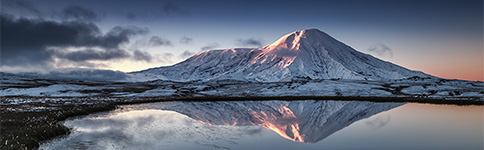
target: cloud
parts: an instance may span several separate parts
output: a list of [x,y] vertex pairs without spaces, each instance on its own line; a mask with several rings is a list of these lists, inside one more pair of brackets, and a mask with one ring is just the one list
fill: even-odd
[[216,48],[220,46],[218,43],[212,43],[208,45],[201,48],[201,51],[210,50]]
[[377,43],[375,44],[370,46],[367,50],[367,51],[375,53],[380,56],[388,55],[391,58],[393,58],[393,53],[392,49],[385,45],[381,43]]
[[169,40],[159,36],[150,36],[148,37],[146,36],[137,40],[132,44],[130,49],[135,49],[150,48],[163,46],[167,46],[172,47],[174,46],[172,42]]
[[166,52],[168,53],[156,54],[152,55],[146,52],[141,52],[143,51],[137,52],[135,50],[133,58],[136,60],[140,61],[153,62],[165,63],[168,64],[173,63],[172,59],[174,55],[175,54],[170,53]]
[[237,40],[237,45],[242,46],[250,46],[261,47],[263,46],[262,41],[263,40],[259,39],[250,38],[248,39],[241,39]]
[[191,15],[190,11],[181,8],[178,4],[174,3],[171,1],[165,1],[156,5],[161,5],[161,7],[158,7],[154,10],[134,11],[129,11],[124,13],[127,13],[123,16],[127,19],[130,20],[149,21],[148,22],[168,16],[185,15]]
[[127,19],[132,20],[137,20],[138,16],[138,15],[133,12],[128,12],[125,16]]
[[193,39],[189,37],[183,36],[185,37],[181,37],[179,42],[182,44],[192,44],[193,43]]
[[181,54],[180,55],[179,57],[183,59],[187,58],[195,54],[196,53],[191,52],[187,50],[185,51]]
[[[0,15],[1,45],[2,53],[0,56],[0,66],[7,66],[38,65],[45,65],[51,62],[57,57],[73,61],[102,60],[106,60],[129,57],[128,52],[119,48],[121,44],[129,43],[131,37],[148,33],[148,30],[133,26],[123,27],[118,26],[113,28],[105,34],[102,34],[100,30],[95,24],[75,21],[67,22],[59,22],[36,19],[19,18],[17,19],[4,15]],[[73,47],[79,50],[73,51],[66,50]]]
[[126,12],[124,16],[127,20],[132,21],[141,21],[150,22],[154,20],[160,18],[152,14],[145,12],[140,12],[128,11],[130,12]]
[[149,52],[144,52],[139,50],[135,50],[133,54],[133,59],[141,61],[150,62],[152,61],[152,57],[151,54],[147,53]]
[[39,15],[43,14],[40,10],[34,7],[34,6],[27,2],[23,1],[19,1],[5,0],[6,1],[2,1],[2,13],[8,12],[13,13],[27,14],[37,16],[41,16]]
[[170,1],[165,1],[163,4],[162,9],[163,7],[162,12],[167,15],[177,14],[181,14],[186,15],[190,14],[190,12],[182,9],[181,10],[180,6]]
[[95,44],[92,46],[101,45],[102,47],[111,48],[115,48],[119,47],[119,45],[124,43],[128,43],[130,38],[133,36],[138,35],[142,35],[148,33],[148,30],[134,26],[120,27],[122,26],[117,26],[113,28],[104,36],[98,37],[93,40],[86,39],[86,44]]
[[66,59],[71,61],[80,62],[91,60],[110,60],[112,59],[127,58],[131,56],[124,50],[119,49],[101,50],[87,49],[83,49],[83,50],[71,52],[59,52],[54,55],[58,57]]
[[63,19],[70,20],[72,19],[80,21],[95,21],[99,20],[97,14],[92,11],[85,8],[83,8],[79,6],[69,6],[62,11],[61,16]]
[[166,39],[164,39],[158,36],[152,36],[149,40],[149,44],[153,46],[173,46],[171,41],[170,41]]
[[162,54],[157,56],[157,60],[161,62],[168,63],[172,63],[171,59],[174,55],[171,53],[164,53]]

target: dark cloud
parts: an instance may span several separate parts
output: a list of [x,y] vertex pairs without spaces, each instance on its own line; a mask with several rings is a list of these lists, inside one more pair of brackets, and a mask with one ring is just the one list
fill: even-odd
[[138,15],[133,12],[128,12],[125,16],[127,19],[132,20],[137,20],[138,16]]
[[126,73],[118,71],[106,70],[93,70],[91,69],[87,70],[81,69],[79,70],[75,70],[64,72],[51,72],[45,75],[46,77],[58,79],[68,79],[89,80],[97,80],[101,81],[110,80],[121,80],[126,78],[127,77]]
[[241,39],[237,40],[237,45],[242,46],[250,46],[248,47],[252,46],[261,47],[263,46],[262,41],[263,40],[259,39],[250,38],[248,39]]
[[193,43],[193,39],[189,37],[183,36],[185,37],[181,37],[179,42],[182,44],[192,44]]
[[210,50],[216,48],[220,46],[218,43],[212,43],[208,45],[201,48],[201,51]]
[[127,58],[131,56],[124,50],[119,49],[103,50],[83,49],[83,50],[71,52],[59,52],[55,54],[57,57],[66,59],[71,61],[80,62],[92,60],[110,60],[112,59]]
[[46,63],[52,59],[51,53],[45,49],[49,46],[69,46],[69,43],[76,44],[77,37],[85,35],[82,34],[98,34],[99,32],[98,28],[93,24],[77,23],[64,24],[53,22],[49,22],[37,20],[30,20],[23,18],[16,20],[1,14],[0,18],[1,36],[2,43],[1,44],[2,53],[1,58],[1,65],[9,65],[13,66],[17,65]]
[[376,44],[370,46],[367,50],[367,51],[375,53],[380,56],[388,55],[391,59],[393,57],[393,53],[392,49],[385,45],[380,43],[376,43]]
[[180,6],[170,1],[165,1],[163,4],[162,8],[163,8],[162,10],[164,14],[168,15],[177,14],[182,14],[186,15],[190,14],[190,12],[182,9],[181,10]]
[[152,46],[173,46],[171,41],[170,41],[166,39],[164,39],[158,36],[152,36],[149,41],[149,44]]
[[[31,19],[21,18],[15,19],[5,15],[0,15],[1,39],[2,40],[1,47],[2,53],[0,57],[0,65],[5,66],[44,65],[52,61],[54,57],[59,57],[74,61],[97,60],[105,60],[128,57],[129,55],[126,51],[119,48],[120,44],[128,43],[132,36],[148,33],[148,30],[133,26],[125,27],[115,27],[105,34],[102,34],[97,26],[92,23],[78,22],[57,22],[38,19]],[[66,51],[70,47],[80,47],[81,51]],[[51,50],[54,46],[55,50]]]
[[151,22],[155,20],[160,18],[159,15],[152,14],[147,12],[139,12],[131,11],[126,13],[125,14],[124,16],[127,20],[132,21],[136,21]]
[[97,14],[92,11],[85,8],[83,8],[79,6],[69,6],[62,11],[61,15],[63,19],[69,20],[88,21],[96,21],[99,19],[97,15]]
[[196,53],[191,52],[187,50],[185,51],[181,54],[180,55],[179,57],[183,59],[187,58],[195,54]]
[[120,27],[122,26],[117,26],[113,28],[105,35],[100,37],[97,37],[92,40],[86,39],[87,44],[95,44],[92,46],[96,46],[99,45],[103,47],[110,48],[118,48],[120,44],[127,43],[129,42],[131,37],[136,35],[140,35],[148,33],[148,30],[134,26]]
[[76,62],[64,59],[61,59],[57,61],[52,68],[53,69],[46,70],[44,71],[49,71],[56,70],[55,68],[73,67],[74,66],[78,68],[106,68],[110,66],[104,63],[98,62],[95,62],[97,63],[86,61],[82,62],[80,61]]
[[161,7],[157,7],[156,10],[140,11],[136,11],[134,10],[126,12],[127,13],[123,16],[127,19],[130,20],[145,21],[149,22],[158,19],[168,16],[183,15],[190,15],[190,11],[183,9],[177,4],[170,1],[165,1],[161,3],[157,3],[154,5],[161,5]]
[[[1,5],[3,5],[2,8],[2,13],[6,12],[4,11],[10,12],[14,11],[14,12],[23,14],[26,13],[28,14],[37,16],[42,14],[42,12],[38,9],[29,3],[24,1],[3,0],[2,0]],[[5,10],[6,9],[8,10]]]
[[133,53],[133,59],[140,61],[152,62],[150,61],[152,61],[152,57],[151,54],[147,53],[149,52],[144,52],[139,50],[135,50]]

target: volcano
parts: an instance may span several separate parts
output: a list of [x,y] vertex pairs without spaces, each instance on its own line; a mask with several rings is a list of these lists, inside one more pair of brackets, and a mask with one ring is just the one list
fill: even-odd
[[288,34],[271,44],[261,48],[251,49],[238,48],[221,50],[212,50],[201,52],[191,57],[184,61],[172,66],[159,67],[131,73],[133,76],[142,76],[149,79],[161,79],[177,81],[209,80],[220,79],[229,79],[244,80],[266,82],[289,81],[295,78],[316,79],[342,79],[365,80],[387,80],[400,79],[412,77],[432,77],[422,72],[410,70],[405,68],[360,52],[335,39],[329,35],[317,29],[307,29]]

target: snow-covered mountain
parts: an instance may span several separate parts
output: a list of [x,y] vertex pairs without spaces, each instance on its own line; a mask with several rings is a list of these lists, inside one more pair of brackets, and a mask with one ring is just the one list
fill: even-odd
[[340,130],[356,121],[366,118],[381,112],[389,110],[404,104],[405,103],[380,103],[368,102],[346,101],[319,101],[308,100],[304,101],[251,101],[229,102],[177,102],[145,105],[152,109],[159,109],[175,111],[206,124],[219,125],[248,126],[257,125],[272,130],[287,139],[299,142],[311,143],[315,143]]
[[261,48],[253,49],[239,49],[213,50],[201,52],[184,61],[172,66],[153,68],[137,72],[130,73],[135,78],[143,78],[146,80],[163,79],[179,81],[221,79],[255,80],[268,82],[290,80],[294,78],[331,79],[348,79],[377,80],[400,79],[416,76],[423,77],[429,77],[431,76],[417,71],[413,71],[391,63],[376,58],[370,55],[359,52],[321,31],[317,29],[306,29],[308,30],[297,31],[284,36],[274,43]]

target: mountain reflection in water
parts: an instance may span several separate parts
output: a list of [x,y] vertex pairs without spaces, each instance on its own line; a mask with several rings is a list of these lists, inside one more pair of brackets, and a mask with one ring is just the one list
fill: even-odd
[[[39,149],[157,149],[161,147],[169,149],[272,149],[275,143],[283,143],[298,147],[299,142],[308,143],[316,143],[357,121],[402,105],[404,103],[382,103],[347,101],[320,101],[307,100],[303,101],[236,101],[214,102],[163,102],[123,106],[115,111],[95,114],[80,118],[67,120],[64,124],[74,130],[69,136],[43,144]],[[292,141],[283,142],[279,135]],[[264,128],[274,131],[277,135]],[[308,146],[313,144],[303,144]]]
[[311,143],[315,143],[322,140],[337,131],[340,130],[356,121],[366,118],[381,112],[389,110],[404,104],[405,103],[382,103],[351,101],[319,101],[307,100],[305,101],[244,101],[232,102],[176,102],[149,104],[143,105],[147,108],[156,109],[171,110],[183,114],[204,124],[217,125],[242,126],[261,126],[274,131],[284,138],[298,142]]
[[42,144],[40,149],[195,149],[199,150],[226,149],[238,150],[255,149],[351,149],[365,150],[386,149],[404,150],[411,149],[419,150],[439,149],[483,149],[483,106],[473,106],[438,105],[409,103],[383,103],[347,101],[319,101],[307,100],[305,101],[282,101],[196,102],[166,102],[129,105],[122,106],[114,111],[93,114],[77,118],[72,118],[65,121],[64,125],[70,127],[73,131],[70,135]]

